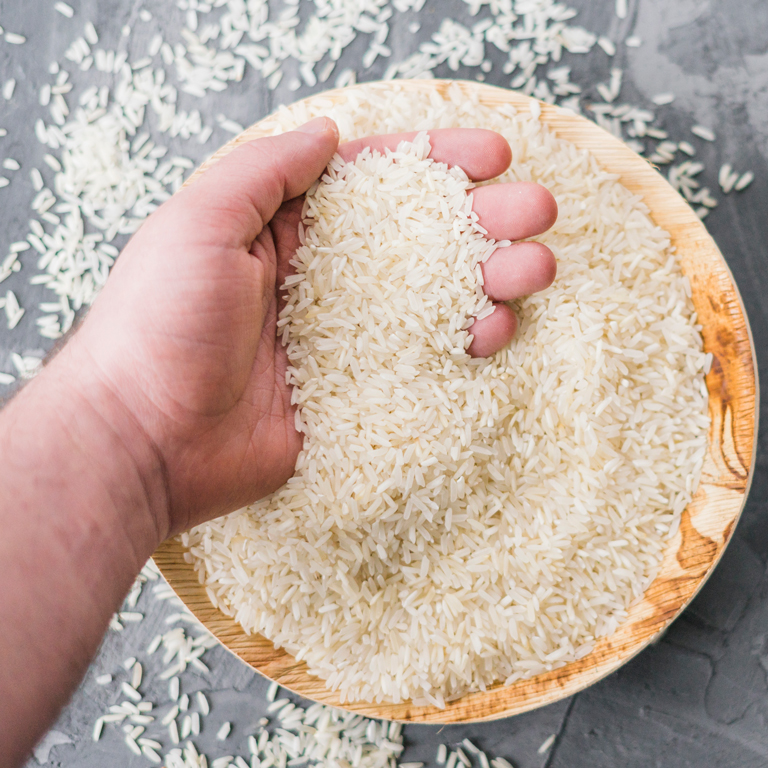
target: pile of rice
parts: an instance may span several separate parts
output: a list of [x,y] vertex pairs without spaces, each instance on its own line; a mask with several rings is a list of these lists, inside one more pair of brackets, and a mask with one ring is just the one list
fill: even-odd
[[559,274],[551,288],[514,304],[521,323],[514,342],[492,358],[473,360],[466,353],[472,316],[492,311],[482,294],[479,264],[494,248],[473,220],[467,177],[425,158],[430,148],[425,135],[386,157],[368,153],[351,165],[336,161],[308,198],[302,240],[281,321],[305,444],[294,478],[270,498],[184,535],[183,541],[214,605],[293,654],[347,700],[430,703],[437,705],[499,682],[512,683],[580,658],[625,619],[628,607],[648,586],[698,482],[705,453],[708,423],[702,342],[687,284],[665,232],[652,223],[645,206],[587,153],[556,137],[532,115],[481,106],[457,85],[445,96],[415,97],[390,86],[352,89],[341,104],[320,100],[279,111],[269,126],[277,134],[322,113],[337,120],[344,140],[380,133],[459,126],[497,129],[511,144],[514,162],[502,181],[536,181],[555,194],[559,220],[540,240],[555,252]]

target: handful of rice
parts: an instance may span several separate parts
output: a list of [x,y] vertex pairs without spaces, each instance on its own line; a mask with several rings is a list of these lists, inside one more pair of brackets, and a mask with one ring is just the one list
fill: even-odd
[[[542,240],[558,256],[559,276],[552,288],[517,303],[520,326],[514,343],[490,359],[469,358],[471,320],[493,310],[482,291],[481,263],[500,245],[485,238],[471,210],[471,185],[462,171],[430,161],[427,134],[385,156],[368,151],[348,165],[337,159],[307,197],[301,240],[279,325],[288,350],[298,423],[306,439],[294,477],[278,492],[248,509],[197,528],[183,539],[214,604],[296,656],[348,700],[430,703],[439,706],[466,693],[553,669],[589,653],[596,638],[613,632],[650,581],[699,479],[708,426],[701,340],[687,287],[665,233],[652,223],[644,206],[591,158],[528,117],[466,103],[459,90],[428,104],[365,98],[353,90],[338,108],[324,111],[340,123],[344,139],[411,128],[474,126],[499,130],[510,142],[515,160],[503,180],[539,181],[555,194],[560,220]],[[275,118],[276,133],[315,115],[302,105]]]

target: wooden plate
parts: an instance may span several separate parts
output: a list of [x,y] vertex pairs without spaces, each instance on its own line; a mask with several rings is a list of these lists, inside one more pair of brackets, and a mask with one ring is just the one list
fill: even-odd
[[[599,640],[591,654],[559,669],[513,685],[467,695],[441,709],[404,704],[345,704],[344,708],[369,716],[404,721],[447,723],[489,720],[524,712],[569,696],[611,673],[649,644],[687,605],[712,572],[727,545],[746,500],[754,468],[758,409],[755,360],[750,329],[737,287],[726,264],[711,236],[686,202],[651,165],[597,125],[566,110],[541,103],[541,118],[562,138],[590,151],[607,171],[619,174],[624,186],[643,197],[656,223],[669,232],[691,286],[693,299],[703,331],[705,350],[714,356],[707,382],[711,420],[709,447],[698,492],[683,514],[678,534],[670,542],[658,575],[640,602],[631,607],[627,620],[612,636]],[[259,635],[248,636],[238,624],[213,607],[178,542],[168,541],[155,552],[155,560],[166,579],[192,612],[226,647],[259,672],[298,694],[329,705],[341,706],[338,694],[328,691],[322,681],[308,674],[306,666]],[[493,106],[512,103],[519,111],[529,111],[532,100],[519,93],[466,81],[460,87],[477,93],[482,103]],[[416,98],[435,89],[444,93],[452,81],[428,81],[368,84],[360,87],[385,92],[395,88],[412,92]],[[209,166],[238,145],[265,134],[258,122],[216,153],[199,171]],[[343,90],[321,94],[323,99],[342,99]]]

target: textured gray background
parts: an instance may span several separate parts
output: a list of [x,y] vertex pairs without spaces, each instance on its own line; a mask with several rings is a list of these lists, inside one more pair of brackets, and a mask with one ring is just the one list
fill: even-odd
[[[406,759],[433,762],[436,743],[454,743],[468,735],[491,754],[508,757],[520,768],[589,768],[707,766],[768,767],[768,581],[765,574],[768,549],[766,434],[762,429],[753,491],[733,540],[713,578],[664,638],[611,677],[566,701],[532,713],[493,723],[460,727],[406,727]],[[758,0],[630,0],[630,16],[621,22],[613,13],[613,0],[572,0],[580,12],[577,23],[618,40],[635,33],[644,41],[638,50],[621,46],[613,62],[597,51],[588,56],[567,57],[574,69],[573,80],[582,84],[605,81],[611,63],[626,69],[622,100],[645,105],[654,93],[674,91],[675,103],[657,110],[673,139],[683,139],[694,122],[713,127],[719,139],[712,146],[696,140],[700,157],[708,164],[703,181],[714,189],[718,166],[727,160],[740,169],[753,168],[757,179],[745,193],[729,196],[706,220],[733,271],[748,310],[761,367],[768,361],[766,248],[768,187],[768,2]],[[0,25],[30,37],[24,47],[0,44],[0,82],[15,76],[19,83],[12,103],[0,102],[0,125],[10,132],[0,143],[0,157],[15,156],[25,166],[0,193],[0,255],[10,242],[25,236],[32,191],[27,170],[41,163],[42,150],[32,135],[33,120],[45,114],[36,99],[50,60],[58,59],[89,17],[95,22],[104,44],[118,44],[123,23],[134,24],[135,35],[127,45],[144,51],[149,37],[181,14],[170,2],[145,1],[156,17],[149,25],[138,21],[139,0],[70,0],[78,15],[69,21],[52,10],[53,0],[0,0]],[[138,654],[173,609],[152,599],[147,589],[138,608],[146,614],[144,622],[107,637],[89,675],[55,728],[73,738],[74,744],[53,748],[49,764],[59,766],[140,766],[148,763],[128,752],[118,731],[112,730],[96,745],[89,739],[93,720],[119,698],[115,688],[96,686],[95,675],[116,670],[123,658]],[[197,743],[212,757],[245,749],[246,735],[264,710],[264,681],[220,648],[209,652],[211,674],[185,677],[186,687],[212,689],[213,710]],[[253,122],[279,103],[307,93],[267,92],[252,72],[242,84],[204,102],[209,116],[221,111],[244,124]],[[416,38],[407,31],[411,13],[394,20],[389,43],[396,52],[408,52],[460,3],[432,0],[419,19],[423,25]],[[34,311],[30,311],[14,334],[0,330],[0,370],[11,371],[10,352],[45,352],[33,329]],[[207,145],[165,142],[198,162],[229,137],[218,130]],[[27,285],[28,269],[6,281],[31,308],[43,295]],[[234,721],[233,735],[224,746],[213,737],[221,721]],[[165,684],[147,682],[147,699],[164,696]],[[558,736],[549,753],[538,756],[537,748],[551,734]],[[499,72],[490,74],[487,81],[505,85],[508,79]],[[373,79],[382,72],[376,65],[360,79]]]

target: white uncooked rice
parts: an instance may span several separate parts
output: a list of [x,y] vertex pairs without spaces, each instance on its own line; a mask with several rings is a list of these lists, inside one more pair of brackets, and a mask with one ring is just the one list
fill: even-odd
[[[559,221],[539,240],[555,251],[559,276],[550,288],[514,304],[521,323],[513,344],[490,359],[472,360],[466,353],[465,320],[482,306],[475,263],[485,256],[461,202],[467,182],[422,158],[420,143],[393,159],[363,159],[354,169],[337,164],[308,204],[303,247],[296,261],[300,277],[289,279],[286,335],[305,445],[294,478],[270,498],[182,536],[213,604],[306,662],[311,670],[347,700],[412,700],[441,706],[465,693],[539,674],[586,655],[597,638],[613,633],[649,584],[700,476],[709,424],[700,328],[667,233],[653,224],[644,205],[589,155],[511,107],[484,108],[456,84],[446,96],[381,91],[376,85],[353,89],[338,103],[320,99],[281,110],[267,125],[276,134],[324,113],[338,121],[343,141],[372,134],[456,126],[493,128],[508,138],[514,161],[502,178],[545,184],[559,202]],[[390,218],[364,214],[364,205],[377,212],[401,193]],[[433,176],[433,189],[415,184],[408,167]],[[324,217],[333,209],[342,221]]]
[[710,142],[715,141],[716,137],[715,133],[707,127],[699,125],[695,125],[691,127],[691,132],[697,136],[705,140]]
[[16,81],[13,77],[3,84],[2,94],[5,100],[9,102],[13,96],[16,84]]
[[556,734],[551,734],[540,746],[537,750],[538,754],[543,754],[549,750],[554,743],[556,739]]
[[752,171],[748,171],[743,174],[735,184],[733,188],[737,191],[741,191],[751,184],[754,179],[754,174]]
[[653,103],[658,106],[662,106],[670,104],[674,101],[674,94],[666,92],[655,95],[652,99]]
[[68,18],[72,18],[74,15],[74,10],[71,6],[64,2],[60,1],[54,4],[54,9],[62,15]]

